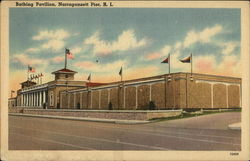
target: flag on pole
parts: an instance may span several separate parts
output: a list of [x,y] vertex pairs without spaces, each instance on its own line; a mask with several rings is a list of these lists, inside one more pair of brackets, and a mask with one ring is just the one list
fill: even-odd
[[179,60],[183,63],[191,63],[191,75],[192,77],[193,69],[193,61],[192,52],[191,55],[188,57],[181,60]]
[[90,73],[87,79],[89,81],[91,81],[91,73]]
[[69,59],[73,59],[74,57],[72,53],[71,53],[69,49],[65,49],[65,53],[67,54],[67,58]]
[[28,72],[35,73],[35,68],[28,65]]
[[119,72],[119,75],[122,76],[122,66]]
[[122,66],[119,72],[120,77],[121,75],[121,83],[122,81],[123,73],[122,68]]
[[169,56],[160,63],[169,63],[170,59],[170,53]]
[[182,63],[190,63],[192,60],[192,54],[188,57],[180,60]]
[[170,52],[168,56],[165,60],[164,60],[160,63],[168,63],[169,69],[169,75],[170,73]]

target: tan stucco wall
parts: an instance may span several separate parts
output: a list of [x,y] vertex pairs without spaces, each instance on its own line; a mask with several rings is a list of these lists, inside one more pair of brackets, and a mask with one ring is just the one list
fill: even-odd
[[239,100],[240,96],[240,90],[239,86],[235,85],[229,85],[228,88],[228,98],[229,108],[236,107],[240,107],[240,98]]
[[227,108],[227,104],[226,91],[226,85],[220,84],[216,84],[213,86],[214,90],[213,94],[214,106],[212,107],[217,108]]
[[156,84],[152,84],[151,87],[151,98],[154,103],[155,103],[156,107],[156,109],[163,109],[165,106],[165,96],[164,98],[165,92],[165,83],[154,83]]
[[136,87],[134,86],[129,86],[131,87],[126,87],[125,100],[126,104],[124,105],[126,105],[126,109],[131,110],[135,110],[136,108]]
[[[193,75],[182,73],[172,74],[170,82],[168,76],[146,79],[140,79],[140,81],[155,79],[160,79],[159,81],[153,82],[145,82],[138,84],[131,84],[127,85],[118,83],[112,87],[108,87],[103,86],[102,89],[97,89],[100,87],[91,87],[92,89],[87,92],[87,88],[73,92],[71,89],[70,93],[76,93],[75,104],[71,101],[74,99],[70,97],[70,108],[76,108],[78,102],[80,102],[80,95],[81,97],[81,109],[108,109],[110,101],[112,104],[112,110],[142,110],[149,109],[149,104],[152,100],[156,106],[156,109],[190,108],[220,108],[235,107],[240,107],[240,86],[241,80],[235,78],[200,75]],[[68,99],[62,95],[62,99]],[[66,106],[62,105],[62,109]],[[61,101],[64,103],[68,101]],[[125,98],[123,97],[125,92]]]

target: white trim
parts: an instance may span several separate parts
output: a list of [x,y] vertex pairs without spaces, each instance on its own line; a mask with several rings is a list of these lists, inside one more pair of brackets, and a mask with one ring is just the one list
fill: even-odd
[[229,103],[228,100],[229,102],[228,97],[228,85],[226,85],[226,100],[227,108],[229,108]]
[[110,102],[110,90],[112,89],[108,89],[108,105]]
[[77,108],[76,107],[76,93],[73,93],[73,107],[74,105],[73,109]]
[[94,92],[90,91],[90,109],[92,109],[92,93]]
[[61,93],[60,94],[60,107],[62,107],[62,103],[63,95],[65,94]]
[[54,92],[52,91],[51,90],[49,95],[50,97],[50,101],[49,105],[52,106],[54,106]]
[[33,106],[33,93],[31,93],[31,105],[29,106]]
[[43,103],[46,103],[46,91],[44,89],[43,94]]
[[[127,112],[134,113],[168,113],[181,111],[183,110],[83,110],[67,109],[48,109],[45,111],[59,111],[63,112],[65,111],[80,112],[101,112],[116,113],[129,113]],[[28,111],[44,110],[46,109],[24,109]]]
[[97,108],[101,109],[101,90],[97,90],[99,91],[99,107]]
[[[138,86],[138,84],[151,83],[156,83],[156,81],[164,81],[164,78],[159,78],[161,79],[156,79],[141,81],[129,83],[124,83],[124,86]],[[120,84],[118,83],[110,85],[102,85],[97,87],[93,87],[92,90],[97,90],[109,88],[114,88],[118,86]],[[68,91],[70,92],[76,92],[85,91],[88,89],[86,88],[82,89],[78,89]]]
[[240,86],[241,83],[231,83],[220,81],[216,81],[202,80],[197,79],[197,80],[194,81],[197,83],[203,83],[216,84],[230,85],[235,85]]
[[23,107],[23,95],[21,95],[21,104]]
[[39,106],[42,106],[42,91],[40,91],[39,94]]
[[139,81],[131,83],[127,83],[123,84],[126,86],[127,85],[135,85],[140,84],[153,82],[158,81],[163,81],[166,79],[164,78],[160,78],[158,79],[154,79],[142,81]]
[[138,88],[139,87],[135,86],[136,90],[136,98],[135,96],[136,100],[135,98],[136,103],[135,108],[136,110],[138,107]]
[[211,84],[211,106],[212,110],[214,107],[213,102],[214,104],[213,95],[213,85],[215,84]]
[[80,97],[79,95],[80,99],[80,108],[81,110],[83,106],[82,97],[83,92],[80,92]]
[[125,107],[125,91],[126,89],[124,85],[123,90],[123,107],[125,110],[126,105]]
[[68,99],[67,104],[67,108],[71,109],[70,108],[70,94],[68,93],[65,95],[68,97],[67,101]]
[[39,104],[39,94],[40,93],[36,92],[36,98],[37,96],[36,101],[36,105],[38,108]]
[[240,85],[239,87],[239,102],[240,100],[239,104],[241,108],[242,106],[242,90]]
[[35,90],[44,88],[48,87],[48,84],[44,84],[40,85],[36,85],[29,87],[28,87],[21,89],[21,93]]
[[150,87],[149,91],[150,89],[149,93],[149,97],[150,95],[149,101],[152,101],[151,91],[152,89],[152,84],[149,84],[149,89]]

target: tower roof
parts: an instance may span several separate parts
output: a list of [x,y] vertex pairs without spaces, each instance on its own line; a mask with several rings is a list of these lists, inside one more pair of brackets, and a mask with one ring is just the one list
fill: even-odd
[[65,73],[74,74],[78,72],[74,71],[73,71],[69,69],[64,68],[53,72],[51,73],[53,74],[61,73]]

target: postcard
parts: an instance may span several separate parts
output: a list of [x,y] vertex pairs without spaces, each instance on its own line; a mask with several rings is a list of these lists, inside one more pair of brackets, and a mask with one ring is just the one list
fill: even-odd
[[202,2],[190,1],[30,1],[2,1],[1,6],[1,160],[7,161],[22,160],[155,160],[249,160],[249,52],[249,3],[242,1],[222,2],[210,1]]

